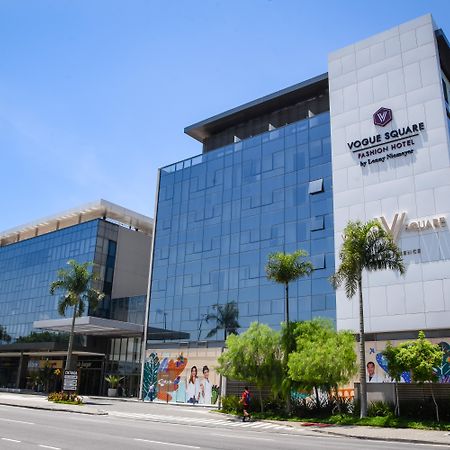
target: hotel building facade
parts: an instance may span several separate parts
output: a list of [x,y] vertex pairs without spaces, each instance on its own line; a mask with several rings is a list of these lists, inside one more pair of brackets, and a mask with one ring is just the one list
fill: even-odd
[[[223,346],[223,331],[207,336],[217,323],[205,321],[206,316],[231,300],[237,302],[241,331],[257,320],[277,328],[284,319],[283,288],[266,279],[264,267],[270,252],[306,249],[315,268],[311,276],[292,283],[290,305],[291,320],[306,320],[316,317],[329,317],[339,329],[358,331],[358,301],[347,299],[343,290],[333,291],[328,279],[338,265],[343,230],[349,220],[379,219],[402,248],[407,271],[404,277],[386,270],[364,275],[365,322],[367,337],[367,361],[375,361],[379,377],[386,376],[380,352],[388,339],[394,342],[416,337],[420,329],[436,342],[450,342],[450,236],[448,225],[450,210],[450,142],[449,138],[450,52],[449,43],[430,15],[426,15],[329,54],[327,73],[187,127],[184,131],[203,145],[203,154],[159,169],[153,253],[151,267],[148,322],[153,326],[190,333],[190,339],[172,343],[160,342],[147,346],[147,364],[185,364],[176,376],[186,377],[190,366],[214,361]],[[172,401],[183,401],[187,396],[166,388]]]

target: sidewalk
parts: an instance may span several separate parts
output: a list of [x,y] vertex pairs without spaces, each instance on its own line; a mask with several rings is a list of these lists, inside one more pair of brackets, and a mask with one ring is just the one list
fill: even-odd
[[0,405],[10,406],[53,411],[60,411],[91,415],[107,415],[107,412],[101,409],[101,405],[97,405],[88,403],[83,405],[73,405],[49,402],[46,395],[35,395],[14,393],[0,393]]
[[[47,396],[9,393],[0,393],[0,405],[55,411],[61,411],[91,415],[107,415],[114,412],[133,412],[135,416],[157,411],[163,413],[176,414],[182,416],[190,416],[199,414],[203,416],[210,413],[203,408],[199,409],[190,405],[183,408],[178,405],[148,403],[144,403],[136,399],[97,397],[85,397],[86,402],[83,406],[73,405],[57,404],[47,401]],[[342,426],[332,425],[326,426],[299,422],[283,421],[263,421],[270,423],[284,425],[296,431],[311,434],[316,433],[321,434],[372,440],[405,442],[423,444],[430,444],[450,446],[450,433],[446,431],[385,428],[361,426]],[[235,416],[215,413],[210,416],[229,417],[236,420]]]

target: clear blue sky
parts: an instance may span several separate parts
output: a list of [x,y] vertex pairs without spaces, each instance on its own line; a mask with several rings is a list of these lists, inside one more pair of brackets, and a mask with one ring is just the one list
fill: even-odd
[[183,133],[184,127],[241,104],[327,71],[327,53],[431,11],[439,26],[450,36],[450,1],[389,0],[353,1],[324,0],[316,1],[292,0],[130,0],[126,1],[104,0],[0,0],[0,148],[1,162],[0,231],[99,198],[103,198],[152,216],[157,168],[202,152],[201,145]]

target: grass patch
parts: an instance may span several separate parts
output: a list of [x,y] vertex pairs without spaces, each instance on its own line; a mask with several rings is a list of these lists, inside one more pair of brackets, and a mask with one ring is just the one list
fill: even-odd
[[57,401],[56,400],[51,402],[61,404],[75,405],[80,406],[84,406],[84,404],[76,401],[65,401],[63,400]]
[[[363,419],[350,415],[335,415],[324,417],[307,418],[291,417],[268,413],[255,413],[251,414],[253,418],[263,420],[279,420],[296,422],[315,423],[320,423],[338,425],[348,425],[367,426],[391,428],[405,428],[429,430],[435,430],[450,431],[450,423],[431,421],[424,420],[420,421],[413,419],[401,417],[396,417],[392,415],[372,417],[367,417]],[[217,411],[223,413],[225,411]]]

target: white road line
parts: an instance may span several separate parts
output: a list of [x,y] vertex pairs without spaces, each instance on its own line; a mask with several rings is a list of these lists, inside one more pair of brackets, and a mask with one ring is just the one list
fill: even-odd
[[9,419],[4,418],[0,418],[0,421],[4,421],[8,422],[19,423],[29,425],[35,425],[35,423],[28,422],[24,421]]
[[251,436],[251,437],[239,435],[240,436],[229,434],[222,434],[214,433],[211,435],[221,437],[225,437],[229,438],[230,437],[238,439],[244,439],[257,440],[270,441],[274,441],[274,439],[266,438],[259,438],[261,437]]
[[202,448],[201,447],[175,443],[170,442],[166,442],[151,440],[135,438],[134,440],[136,441],[143,442],[152,443],[162,445],[166,445],[182,447],[187,448],[198,449]]
[[41,444],[37,445],[42,448],[45,448],[55,450],[61,450],[61,448],[57,447],[50,446]]
[[22,441],[13,439],[5,438],[1,438],[1,440],[11,442],[19,443]]

